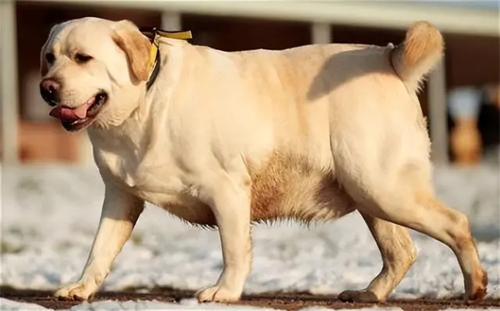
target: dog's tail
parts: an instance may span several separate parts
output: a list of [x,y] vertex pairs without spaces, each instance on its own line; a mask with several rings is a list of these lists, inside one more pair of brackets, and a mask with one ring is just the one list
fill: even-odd
[[443,38],[440,32],[430,23],[423,21],[419,21],[412,24],[408,30],[405,39],[403,43],[394,49],[391,56],[391,60],[395,70],[404,83],[410,88],[414,90],[418,89],[420,84],[424,79],[425,75],[428,74],[441,59],[443,54],[444,46]]

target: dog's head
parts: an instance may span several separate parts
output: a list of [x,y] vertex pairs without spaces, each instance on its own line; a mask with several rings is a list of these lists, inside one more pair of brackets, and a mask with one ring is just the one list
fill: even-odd
[[40,84],[40,94],[49,105],[54,107],[50,113],[54,117],[59,118],[66,131],[76,131],[85,128],[93,124],[104,127],[121,124],[137,107],[145,93],[145,84],[149,74],[150,41],[139,30],[133,23],[125,20],[117,22],[95,18],[82,18],[56,25],[51,30],[48,38],[41,50],[41,68],[42,80]]

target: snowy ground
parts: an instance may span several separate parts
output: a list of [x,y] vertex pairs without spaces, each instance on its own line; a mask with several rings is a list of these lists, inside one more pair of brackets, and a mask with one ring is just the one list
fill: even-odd
[[[155,301],[129,301],[125,302],[107,301],[96,303],[83,303],[72,308],[68,311],[81,311],[120,310],[131,310],[135,311],[140,310],[211,310],[247,310],[270,311],[278,311],[280,309],[262,308],[247,306],[238,306],[238,307],[219,304],[199,304],[192,299],[182,301],[178,304],[157,302]],[[34,304],[20,303],[0,298],[0,306],[1,310],[9,311],[42,310],[51,310]],[[355,309],[357,310],[382,311],[402,311],[402,308],[389,308],[374,307],[370,308]],[[299,309],[302,311],[323,311],[334,310],[332,309],[317,307]],[[336,311],[344,311],[341,309],[336,309]],[[352,309],[346,309],[345,311],[352,311]],[[463,311],[471,311],[470,309]],[[453,310],[457,311],[461,310]]]
[[[100,214],[103,186],[95,168],[86,169],[60,166],[31,166],[16,168],[2,169],[1,225],[1,285],[34,289],[55,289],[62,285],[77,279],[86,260]],[[269,226],[259,225],[254,229],[254,267],[245,288],[247,294],[272,290],[308,290],[314,293],[337,293],[346,289],[363,288],[382,268],[379,252],[360,216],[355,213],[332,223],[308,228],[292,223]],[[217,232],[188,226],[154,206],[148,206],[139,221],[132,237],[118,257],[103,289],[116,290],[132,287],[170,286],[182,289],[198,289],[216,281],[222,266],[219,238]],[[500,297],[500,229],[499,174],[497,166],[485,166],[473,170],[444,168],[435,168],[435,187],[439,197],[448,204],[469,215],[478,244],[481,259],[489,275],[488,297]],[[463,292],[463,281],[456,259],[447,247],[420,234],[412,232],[419,251],[419,256],[415,264],[394,292],[392,297],[447,297]],[[109,306],[101,305],[104,309],[133,309],[139,307],[132,302],[120,305],[115,302],[108,302]],[[149,303],[147,308],[166,309],[174,305]],[[1,299],[2,309],[13,303]],[[192,301],[187,301],[185,306],[194,307]]]

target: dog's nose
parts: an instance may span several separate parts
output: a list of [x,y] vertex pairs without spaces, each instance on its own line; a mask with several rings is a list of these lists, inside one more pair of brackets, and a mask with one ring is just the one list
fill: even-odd
[[52,106],[56,106],[58,103],[58,92],[60,88],[60,84],[57,82],[51,79],[44,79],[40,84],[40,92],[42,97],[48,104]]

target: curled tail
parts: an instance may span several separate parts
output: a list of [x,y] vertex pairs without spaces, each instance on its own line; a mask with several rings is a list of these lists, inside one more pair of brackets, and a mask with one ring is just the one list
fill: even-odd
[[430,23],[423,21],[419,21],[411,25],[406,34],[404,42],[392,51],[391,60],[395,70],[405,84],[410,88],[414,90],[418,89],[420,84],[424,79],[425,75],[429,73],[440,60],[443,54],[444,46],[443,38],[440,32]]

